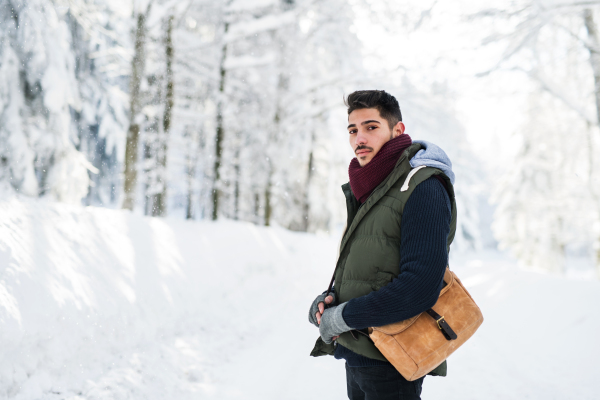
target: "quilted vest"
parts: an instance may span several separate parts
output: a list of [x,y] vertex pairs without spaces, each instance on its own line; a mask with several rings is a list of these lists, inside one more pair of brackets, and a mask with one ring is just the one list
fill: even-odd
[[[448,250],[455,236],[457,217],[454,190],[449,178],[439,169],[428,167],[412,168],[409,161],[421,148],[420,144],[414,143],[400,157],[394,169],[362,205],[356,200],[348,183],[342,186],[346,199],[348,213],[347,228],[341,242],[340,253],[336,266],[335,279],[336,302],[342,303],[377,290],[388,284],[401,273],[400,266],[401,221],[404,207],[415,188],[422,182],[434,175],[438,175],[445,180],[451,204],[451,223],[447,242]],[[338,343],[356,353],[372,359],[387,361],[368,337],[357,333],[358,340],[354,338],[350,332],[345,332],[337,339]],[[315,356],[333,354],[334,350],[333,344],[327,346],[319,337],[311,355]],[[446,363],[445,362],[429,374],[436,375],[445,375]]]

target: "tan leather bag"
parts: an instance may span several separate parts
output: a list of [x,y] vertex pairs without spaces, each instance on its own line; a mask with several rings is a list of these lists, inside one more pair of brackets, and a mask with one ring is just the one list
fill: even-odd
[[444,278],[445,285],[441,291],[439,298],[433,308],[414,317],[400,322],[379,327],[369,328],[369,335],[375,345],[392,365],[398,370],[405,379],[412,381],[424,376],[438,366],[471,337],[483,321],[483,316],[479,308],[456,275],[447,268]]

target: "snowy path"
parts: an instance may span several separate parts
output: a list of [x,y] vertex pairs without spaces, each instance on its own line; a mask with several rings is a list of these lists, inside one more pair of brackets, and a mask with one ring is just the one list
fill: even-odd
[[[345,398],[344,365],[331,358],[308,358],[317,330],[306,322],[307,305],[328,283],[337,245],[335,238],[301,234],[233,222],[201,223],[145,218],[118,211],[74,207],[12,198],[0,204],[0,399],[276,399]],[[452,265],[481,306],[487,320],[470,343],[449,359],[449,378],[426,378],[423,399],[469,399],[595,399],[600,386],[596,377],[598,371],[600,322],[594,311],[600,300],[600,282],[577,280],[523,271],[497,253],[454,259]]]

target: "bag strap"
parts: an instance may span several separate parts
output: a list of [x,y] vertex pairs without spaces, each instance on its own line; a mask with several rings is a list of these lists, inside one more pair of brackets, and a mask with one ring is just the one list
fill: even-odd
[[332,276],[330,283],[326,292],[326,296],[324,297],[327,297],[331,291],[332,290],[335,278],[335,274],[337,270],[337,265]]
[[432,309],[426,310],[426,311],[437,323],[438,327],[442,332],[447,340],[453,340],[457,339],[457,335],[452,329],[446,321],[445,322],[444,316],[441,316],[436,312]]

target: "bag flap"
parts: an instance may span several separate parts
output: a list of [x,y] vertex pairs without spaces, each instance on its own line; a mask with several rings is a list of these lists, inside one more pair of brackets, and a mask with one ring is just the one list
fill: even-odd
[[445,284],[440,293],[440,297],[446,293],[452,285],[454,283],[456,275],[451,271],[450,272],[449,267],[447,267],[445,272],[444,279],[443,279]]
[[[381,332],[387,335],[394,335],[399,333],[405,330],[411,326],[424,312],[411,318],[395,323],[379,327],[375,327],[369,328],[369,334],[373,333],[373,331]],[[455,279],[455,274],[449,270],[448,266],[445,271],[444,280],[445,285],[442,289],[440,293],[440,297],[446,293],[454,283]]]

